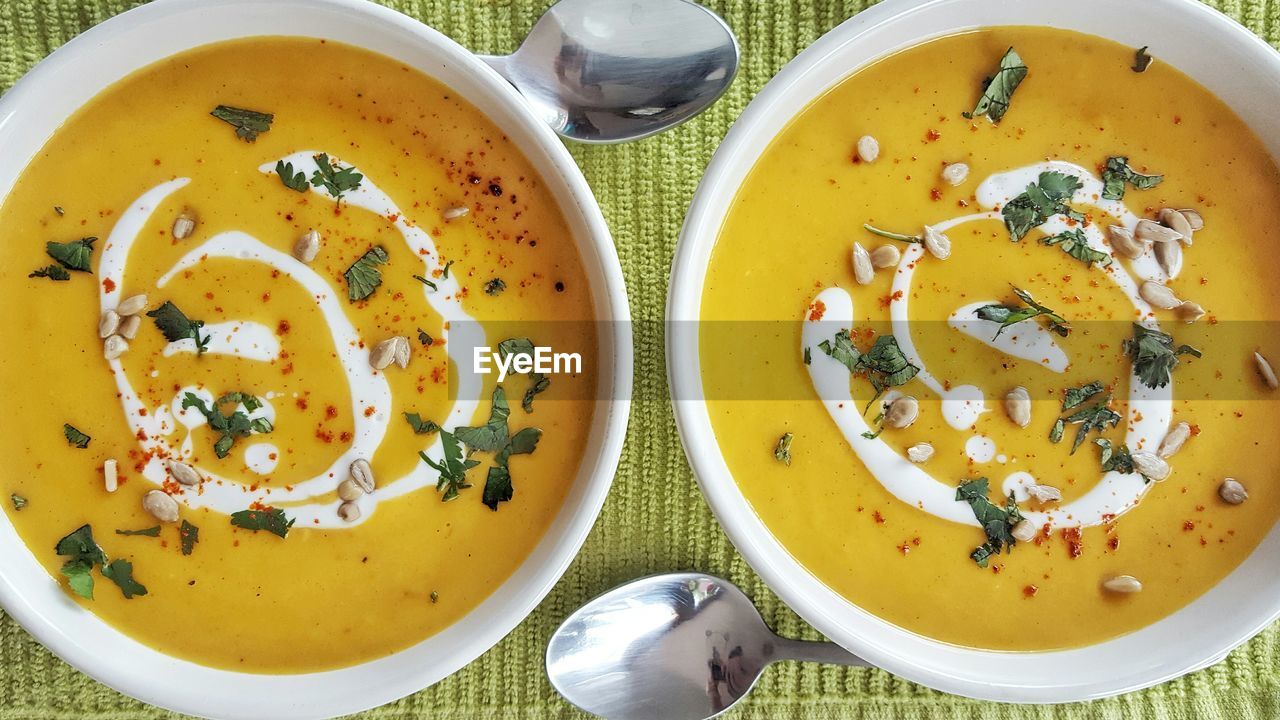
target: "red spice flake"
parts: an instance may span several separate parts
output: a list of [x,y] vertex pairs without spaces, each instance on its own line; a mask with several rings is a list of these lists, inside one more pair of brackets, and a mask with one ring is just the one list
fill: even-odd
[[326,419],[332,419],[337,417],[338,413],[337,408],[331,405],[327,405],[325,409],[325,415]]
[[936,141],[941,138],[941,133],[934,129],[929,129],[926,134],[926,142],[932,142]]
[[1112,551],[1117,551],[1119,543],[1119,538],[1116,536],[1112,536],[1108,539],[1107,544],[1108,548]]
[[111,278],[106,278],[102,281],[102,285],[106,293],[112,293],[116,288],[116,284]]
[[376,410],[375,406],[369,406],[363,411],[364,417],[371,417],[375,414]]
[[291,374],[294,370],[294,366],[292,361],[282,368],[281,373],[285,375]]
[[332,443],[334,436],[332,432],[324,430],[317,430],[315,436],[320,440],[325,443]]
[[349,442],[352,438],[352,434],[347,431],[342,431],[339,435],[339,441],[345,443]]
[[1024,587],[1022,591],[1024,598],[1029,599],[1034,598],[1038,592],[1038,587],[1033,584],[1029,584]]
[[941,189],[937,187],[930,188],[930,196],[931,200],[936,201],[940,200],[942,197],[942,193]]
[[1073,559],[1078,558],[1082,553],[1082,548],[1083,544],[1082,537],[1082,532],[1080,528],[1076,527],[1072,528],[1064,528],[1062,531],[1063,540],[1067,543],[1069,555]]
[[1185,520],[1182,526],[1183,531],[1189,532],[1194,530],[1196,526],[1194,520]]
[[308,401],[304,398],[298,398],[295,403],[298,409],[305,411],[308,407]]
[[290,323],[286,320],[281,320],[278,324],[276,330],[277,334],[282,336],[288,334],[291,328]]
[[911,547],[908,541],[904,541],[903,543],[897,546],[898,551],[904,556],[910,553]]
[[880,512],[881,511],[876,510],[873,514],[874,521],[878,524],[885,524],[885,519]]
[[813,304],[811,305],[808,319],[815,322],[821,320],[825,313],[826,308],[825,303],[819,300],[815,300]]
[[445,368],[436,365],[431,372],[431,378],[433,383],[439,384],[445,381],[446,377],[446,373]]

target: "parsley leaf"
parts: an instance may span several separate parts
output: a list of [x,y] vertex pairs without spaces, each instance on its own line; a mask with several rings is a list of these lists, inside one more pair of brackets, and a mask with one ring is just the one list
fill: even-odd
[[98,239],[95,237],[86,237],[78,240],[62,243],[50,241],[46,243],[47,254],[68,270],[83,272],[91,272],[91,260],[93,244]]
[[[510,355],[524,355],[532,358],[535,353],[535,346],[529,338],[525,337],[509,338],[499,343],[498,347],[500,358],[504,360]],[[527,388],[522,400],[522,409],[528,413],[533,413],[532,405],[535,397],[548,389],[551,381],[545,374],[534,371],[529,371],[528,376],[532,384]]]
[[1174,347],[1173,339],[1169,334],[1134,323],[1133,328],[1133,337],[1124,341],[1123,350],[1131,359],[1134,372],[1143,384],[1150,388],[1164,387],[1170,382],[1172,370],[1179,364],[1178,355],[1188,354],[1198,358],[1202,356],[1202,352],[1191,346],[1184,344]]
[[11,493],[10,498],[13,507],[15,511],[19,511],[26,507],[29,501],[26,498],[15,493]]
[[192,321],[171,301],[167,301],[154,310],[146,313],[147,316],[153,318],[155,325],[169,342],[175,342],[185,339],[191,339],[195,341],[198,355],[207,351],[210,337],[199,332],[204,325],[203,321]]
[[289,531],[294,524],[295,520],[286,516],[283,510],[276,508],[266,508],[264,509],[251,509],[239,511],[231,514],[230,519],[231,524],[236,527],[253,531],[266,531],[285,539]]
[[484,286],[484,292],[489,295],[496,296],[506,289],[506,283],[499,278],[495,277],[486,282]]
[[1121,200],[1125,195],[1127,182],[1136,189],[1144,190],[1156,187],[1163,179],[1163,175],[1146,175],[1135,172],[1127,163],[1127,157],[1121,156],[1110,156],[1107,160],[1102,173],[1104,188],[1101,198],[1111,200]]
[[919,368],[910,363],[900,349],[894,336],[884,335],[878,337],[870,350],[862,354],[853,344],[848,330],[840,330],[831,341],[824,340],[818,344],[820,350],[843,364],[854,374],[863,374],[873,386],[876,398],[887,388],[905,384],[919,372]]
[[1146,71],[1155,59],[1147,52],[1150,46],[1144,46],[1135,50],[1134,59],[1134,63],[1130,68],[1136,73],[1142,73]]
[[1065,418],[1066,423],[1079,425],[1070,453],[1073,454],[1083,443],[1088,433],[1095,430],[1101,432],[1109,425],[1114,428],[1123,417],[1110,408],[1111,397],[1108,395],[1099,402],[1079,410]]
[[971,113],[966,113],[965,117],[971,118],[983,115],[988,116],[993,123],[998,123],[1006,113],[1013,94],[1029,71],[1014,48],[1010,47],[1002,57],[997,73],[988,80],[982,95]]
[[1127,446],[1123,445],[1114,450],[1112,444],[1107,438],[1097,438],[1094,442],[1102,449],[1100,459],[1101,467],[1104,472],[1116,471],[1122,474],[1129,474],[1135,472],[1135,466]]
[[1040,316],[1045,316],[1049,321],[1050,330],[1063,337],[1067,336],[1071,329],[1069,323],[1054,311],[1039,303],[1027,292],[1015,287],[1013,291],[1028,307],[995,304],[980,307],[975,310],[975,314],[981,319],[1000,323],[993,340],[998,337],[1009,326]]
[[[238,437],[248,437],[255,433],[271,433],[274,428],[267,418],[250,418],[246,413],[236,410],[230,416],[223,413],[221,405],[233,402],[242,404],[251,412],[261,406],[261,401],[250,395],[237,392],[225,394],[210,406],[194,393],[186,392],[182,402],[182,409],[194,408],[205,417],[211,429],[220,435],[213,448],[218,458],[226,458]],[[246,398],[252,402],[244,402]]]
[[148,593],[146,587],[134,580],[132,576],[133,567],[130,561],[122,559],[117,559],[103,565],[101,569],[103,576],[109,579],[119,587],[126,599],[131,599],[136,596],[144,596]]
[[792,456],[791,458],[790,448],[794,437],[792,433],[788,432],[780,437],[775,447],[774,453],[775,459],[790,467]]
[[413,429],[416,434],[429,434],[440,430],[440,426],[428,419],[424,421],[418,413],[410,413],[406,412],[404,414],[407,421]]
[[313,187],[323,187],[336,201],[340,201],[344,193],[358,189],[363,179],[362,175],[353,167],[342,168],[336,162],[332,162],[327,154],[323,153],[313,157],[319,168],[312,174],[311,183]]
[[1090,398],[1104,390],[1104,385],[1099,381],[1093,381],[1077,388],[1069,388],[1065,390],[1061,408],[1064,412],[1080,405]]
[[306,192],[310,186],[304,172],[295,172],[291,163],[285,163],[282,159],[275,165],[275,171],[284,186],[289,189],[299,192]]
[[199,528],[184,519],[181,524],[179,530],[179,535],[181,547],[181,551],[183,555],[191,555],[195,546],[199,539]]
[[472,487],[465,479],[466,471],[478,465],[479,461],[468,458],[464,459],[461,447],[456,437],[448,431],[442,429],[439,431],[443,454],[441,462],[436,464],[424,451],[419,453],[422,460],[439,473],[436,487],[437,491],[443,491],[442,500],[446,502],[457,498],[460,490]]
[[115,534],[123,536],[137,536],[158,537],[161,529],[159,525],[138,530],[126,530],[116,529]]
[[254,142],[260,133],[268,131],[273,120],[272,114],[223,105],[219,105],[209,114],[214,117],[236,127],[236,136],[249,142]]
[[982,568],[987,567],[989,557],[1011,549],[1017,542],[1010,531],[1023,519],[1011,493],[1004,508],[991,503],[988,498],[989,486],[987,477],[982,477],[959,484],[955,500],[967,502],[973,511],[976,518],[986,534],[987,542],[975,549],[971,554],[971,558]]
[[71,275],[62,267],[56,264],[51,264],[47,266],[31,272],[28,276],[30,278],[47,278],[54,281],[68,281]]
[[372,295],[382,282],[382,276],[377,266],[389,263],[389,254],[380,246],[374,246],[352,264],[344,273],[348,286],[348,299],[353,302],[365,299]]
[[64,423],[63,432],[64,436],[69,444],[76,448],[83,449],[87,448],[92,438],[71,425]]
[[1066,205],[1075,192],[1083,186],[1077,177],[1054,171],[1047,171],[1040,174],[1037,181],[1028,185],[1025,191],[1005,204],[1001,211],[1006,226],[1014,241],[1019,241],[1034,228],[1042,224],[1055,215],[1064,214],[1081,221],[1084,217]]
[[1068,255],[1089,265],[1096,263],[1098,267],[1105,267],[1111,263],[1113,259],[1110,254],[1089,247],[1087,237],[1081,228],[1075,228],[1054,236],[1042,238],[1041,243],[1050,246],[1057,246]]
[[[533,453],[543,432],[538,428],[525,428],[510,437],[507,422],[510,412],[503,388],[498,385],[493,392],[490,420],[484,425],[476,427],[460,427],[455,430],[456,439],[466,444],[470,452],[481,451],[495,453],[494,464],[489,470],[482,499],[485,505],[496,511],[498,503],[510,500],[513,495],[508,464],[510,456]],[[441,431],[442,440],[445,434]]]
[[129,561],[120,559],[109,562],[105,554],[94,539],[90,525],[86,524],[59,540],[55,547],[56,554],[68,558],[59,572],[66,577],[73,592],[86,599],[93,599],[94,581],[91,573],[94,566],[101,566],[102,574],[119,586],[126,599],[147,594],[146,588],[132,579],[132,565]]

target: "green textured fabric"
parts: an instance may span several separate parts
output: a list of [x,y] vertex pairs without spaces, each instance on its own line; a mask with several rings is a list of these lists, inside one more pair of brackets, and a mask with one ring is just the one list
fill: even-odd
[[[667,397],[660,322],[636,322],[636,397],[621,465],[608,502],[582,552],[557,587],[524,624],[476,662],[428,690],[366,714],[367,718],[548,718],[581,716],[555,695],[543,672],[543,652],[550,633],[564,616],[590,597],[630,578],[659,571],[699,569],[731,578],[756,600],[769,623],[785,635],[816,639],[817,634],[777,600],[732,548],[701,498],[679,445]],[[717,0],[711,3],[736,31],[743,49],[743,69],[726,96],[701,118],[656,138],[623,146],[570,148],[597,194],[616,241],[636,321],[662,319],[670,262],[682,219],[703,168],[732,121],[769,77],[817,37],[869,4],[866,0]],[[1125,718],[1275,720],[1280,717],[1280,626],[1270,628],[1212,668],[1153,689],[1110,700],[1056,707],[1020,707],[977,702],[930,691],[876,670],[784,664],[770,668],[752,696],[730,718],[881,719]],[[60,662],[0,612],[0,720],[66,718],[147,718],[170,716],[103,687]],[[79,32],[136,4],[138,0],[0,0],[0,92],[37,62]],[[514,49],[549,0],[390,0],[387,4],[420,19],[478,52],[501,53]],[[1280,47],[1280,0],[1226,0],[1212,4]]]

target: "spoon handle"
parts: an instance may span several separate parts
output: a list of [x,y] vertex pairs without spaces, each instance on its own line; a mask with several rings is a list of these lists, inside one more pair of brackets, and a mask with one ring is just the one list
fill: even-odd
[[822,642],[802,641],[781,638],[776,646],[778,659],[866,667],[874,666],[835,643],[827,641]]

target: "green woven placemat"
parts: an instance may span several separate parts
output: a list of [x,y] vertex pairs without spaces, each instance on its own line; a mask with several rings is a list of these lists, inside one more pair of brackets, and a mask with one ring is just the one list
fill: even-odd
[[[696,569],[719,574],[739,584],[758,603],[767,621],[783,634],[816,640],[817,634],[777,600],[732,548],[701,498],[682,453],[667,396],[661,331],[670,262],[684,213],[712,150],[756,91],[791,58],[826,31],[870,4],[864,0],[720,0],[710,3],[737,32],[744,53],[741,74],[723,99],[701,118],[656,138],[624,146],[571,148],[599,199],[616,241],[636,323],[636,391],[627,442],[612,493],[586,545],[561,582],[527,621],[479,660],[434,687],[364,715],[373,720],[411,718],[481,719],[581,717],[557,696],[543,673],[543,652],[550,633],[564,616],[590,597],[633,577],[661,571]],[[1280,628],[1268,630],[1212,668],[1150,690],[1104,701],[1055,707],[1020,707],[977,702],[933,692],[876,670],[784,664],[770,668],[748,702],[730,714],[730,718],[879,719],[1120,718],[1268,720],[1280,719]],[[56,659],[0,611],[0,720],[147,718],[171,716],[103,687]],[[0,91],[5,90],[36,62],[78,33],[136,4],[139,0],[0,0]],[[389,0],[386,4],[420,19],[478,52],[511,52],[548,4],[548,0]],[[1280,47],[1280,0],[1230,0],[1210,3]]]

